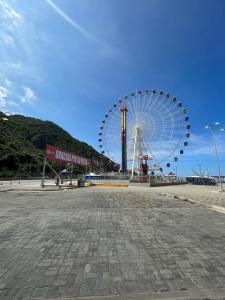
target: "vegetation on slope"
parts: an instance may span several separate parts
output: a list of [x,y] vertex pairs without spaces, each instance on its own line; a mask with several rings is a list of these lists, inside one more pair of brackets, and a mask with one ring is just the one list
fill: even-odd
[[[4,177],[19,176],[29,176],[27,175],[39,176],[42,171],[43,160],[46,144],[50,144],[67,151],[70,151],[92,160],[94,165],[93,169],[99,169],[99,164],[101,160],[105,169],[110,169],[110,164],[108,159],[100,154],[91,146],[74,138],[67,132],[57,125],[52,122],[19,115],[14,115],[7,117],[8,119],[4,121],[2,117],[6,117],[1,111],[0,114],[0,176]],[[67,165],[55,162],[53,164],[56,169],[61,170]],[[74,172],[79,173],[86,172],[83,168],[76,166]],[[51,171],[47,169],[47,173]]]

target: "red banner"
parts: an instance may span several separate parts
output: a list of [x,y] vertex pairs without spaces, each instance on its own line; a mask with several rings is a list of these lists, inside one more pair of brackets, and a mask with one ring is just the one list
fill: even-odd
[[85,167],[89,167],[91,163],[90,159],[87,159],[79,156],[79,155],[69,152],[59,149],[54,146],[50,145],[47,145],[46,150],[46,159],[48,160],[65,162],[80,165]]

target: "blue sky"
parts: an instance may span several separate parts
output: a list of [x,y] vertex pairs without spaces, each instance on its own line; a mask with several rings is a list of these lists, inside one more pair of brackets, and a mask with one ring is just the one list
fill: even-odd
[[[32,0],[26,1],[0,0],[0,110],[19,113],[55,122],[77,138],[97,147],[98,132],[99,124],[106,110],[118,99],[136,89],[154,88],[170,92],[182,101],[189,111],[192,127],[192,136],[191,145],[178,165],[178,173],[183,174],[191,174],[191,168],[198,168],[200,163],[203,168],[209,168],[211,174],[216,174],[215,159],[208,131],[203,128],[205,123],[220,121],[221,126],[225,126],[225,0],[114,0],[110,1],[102,0]],[[225,134],[217,131],[217,138],[223,171],[225,174]]]

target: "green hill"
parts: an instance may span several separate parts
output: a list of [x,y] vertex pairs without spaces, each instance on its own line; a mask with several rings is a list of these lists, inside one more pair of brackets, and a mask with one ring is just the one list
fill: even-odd
[[[89,158],[93,161],[94,169],[99,171],[99,164],[101,160],[105,169],[110,169],[110,164],[108,159],[100,154],[91,146],[74,138],[67,132],[57,125],[52,122],[19,115],[12,115],[8,117],[8,120],[2,120],[6,116],[0,111],[0,177],[25,176],[31,175],[36,176],[40,176],[42,169],[45,148],[47,144],[53,145],[62,149],[73,152],[82,156],[82,157]],[[55,168],[59,170],[65,168],[65,165],[53,162]],[[76,166],[74,170],[75,173],[81,173],[86,171],[83,168]]]

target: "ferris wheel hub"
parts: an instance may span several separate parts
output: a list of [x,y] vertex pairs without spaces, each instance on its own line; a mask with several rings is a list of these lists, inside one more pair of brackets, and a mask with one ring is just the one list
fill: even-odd
[[[183,108],[182,103],[168,93],[161,91],[147,89],[147,91],[132,93],[116,103],[106,112],[104,121],[101,123],[99,135],[99,147],[103,149],[102,154],[106,155],[114,162],[121,162],[121,168],[125,173],[128,167],[133,173],[137,172],[141,173],[143,169],[142,165],[147,163],[150,159],[146,160],[143,157],[148,156],[153,161],[154,165],[149,167],[149,171],[151,167],[161,170],[163,165],[170,168],[170,162],[171,158],[174,162],[178,161],[178,155],[183,155],[184,151],[182,148],[188,146],[187,140],[190,136],[189,130],[191,125],[187,123],[189,119],[187,115],[187,110]],[[122,118],[122,129],[121,126],[121,116]]]

